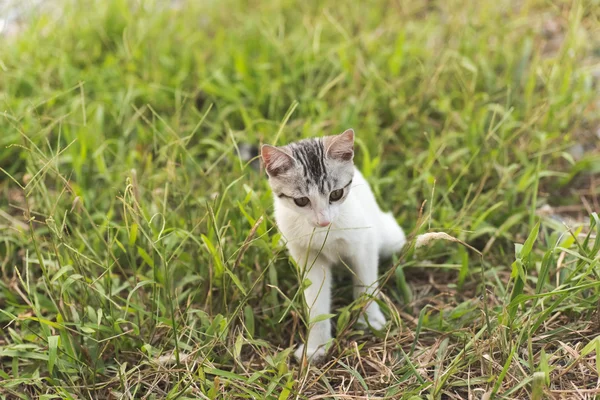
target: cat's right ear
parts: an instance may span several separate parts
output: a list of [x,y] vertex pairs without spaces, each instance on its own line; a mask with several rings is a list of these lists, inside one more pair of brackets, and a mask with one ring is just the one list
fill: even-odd
[[353,129],[348,129],[339,135],[331,136],[326,136],[324,139],[324,143],[327,157],[344,161],[352,161],[354,154],[354,133]]
[[276,177],[281,174],[286,172],[294,166],[295,161],[292,156],[280,148],[266,144],[261,147],[261,155],[267,174],[271,177]]

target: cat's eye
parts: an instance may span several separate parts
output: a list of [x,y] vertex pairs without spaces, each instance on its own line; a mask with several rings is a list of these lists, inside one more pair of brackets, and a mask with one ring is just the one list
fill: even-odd
[[329,197],[331,202],[334,202],[339,200],[342,198],[344,191],[343,189],[338,189],[331,192]]
[[302,197],[300,198],[295,198],[294,201],[297,206],[301,207],[305,207],[310,202],[308,198],[306,197]]

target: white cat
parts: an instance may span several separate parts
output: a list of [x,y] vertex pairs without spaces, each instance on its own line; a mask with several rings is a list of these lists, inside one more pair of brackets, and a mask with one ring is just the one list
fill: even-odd
[[[389,257],[403,247],[406,241],[404,232],[391,214],[382,212],[377,203],[368,183],[353,164],[354,148],[354,132],[350,129],[339,135],[308,139],[278,147],[264,145],[260,151],[274,196],[275,218],[279,229],[286,240],[288,250],[311,284],[303,293],[309,310],[310,321],[314,321],[317,316],[330,313],[331,301],[332,265],[344,263],[352,268],[355,299],[365,293],[370,297],[378,288],[378,263],[380,259]],[[315,361],[325,356],[325,346],[331,339],[331,321],[327,319],[314,323],[309,329],[306,346],[302,345],[295,352],[296,358],[301,359],[305,351],[309,360]],[[370,300],[361,319],[378,331],[385,326],[386,320],[377,303]]]

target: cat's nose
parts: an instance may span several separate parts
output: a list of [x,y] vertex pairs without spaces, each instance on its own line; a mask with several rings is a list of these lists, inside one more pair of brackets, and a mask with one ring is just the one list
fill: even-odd
[[321,220],[317,222],[320,227],[326,227],[330,225],[331,221],[327,220]]

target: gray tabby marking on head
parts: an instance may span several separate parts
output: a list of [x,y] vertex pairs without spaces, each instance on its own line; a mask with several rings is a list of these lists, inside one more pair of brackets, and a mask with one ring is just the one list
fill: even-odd
[[328,180],[328,176],[327,169],[325,165],[325,150],[322,138],[312,138],[293,143],[288,146],[295,160],[301,165],[306,182],[306,186],[314,185],[318,187],[320,193],[324,194],[329,192],[331,188],[331,184]]

